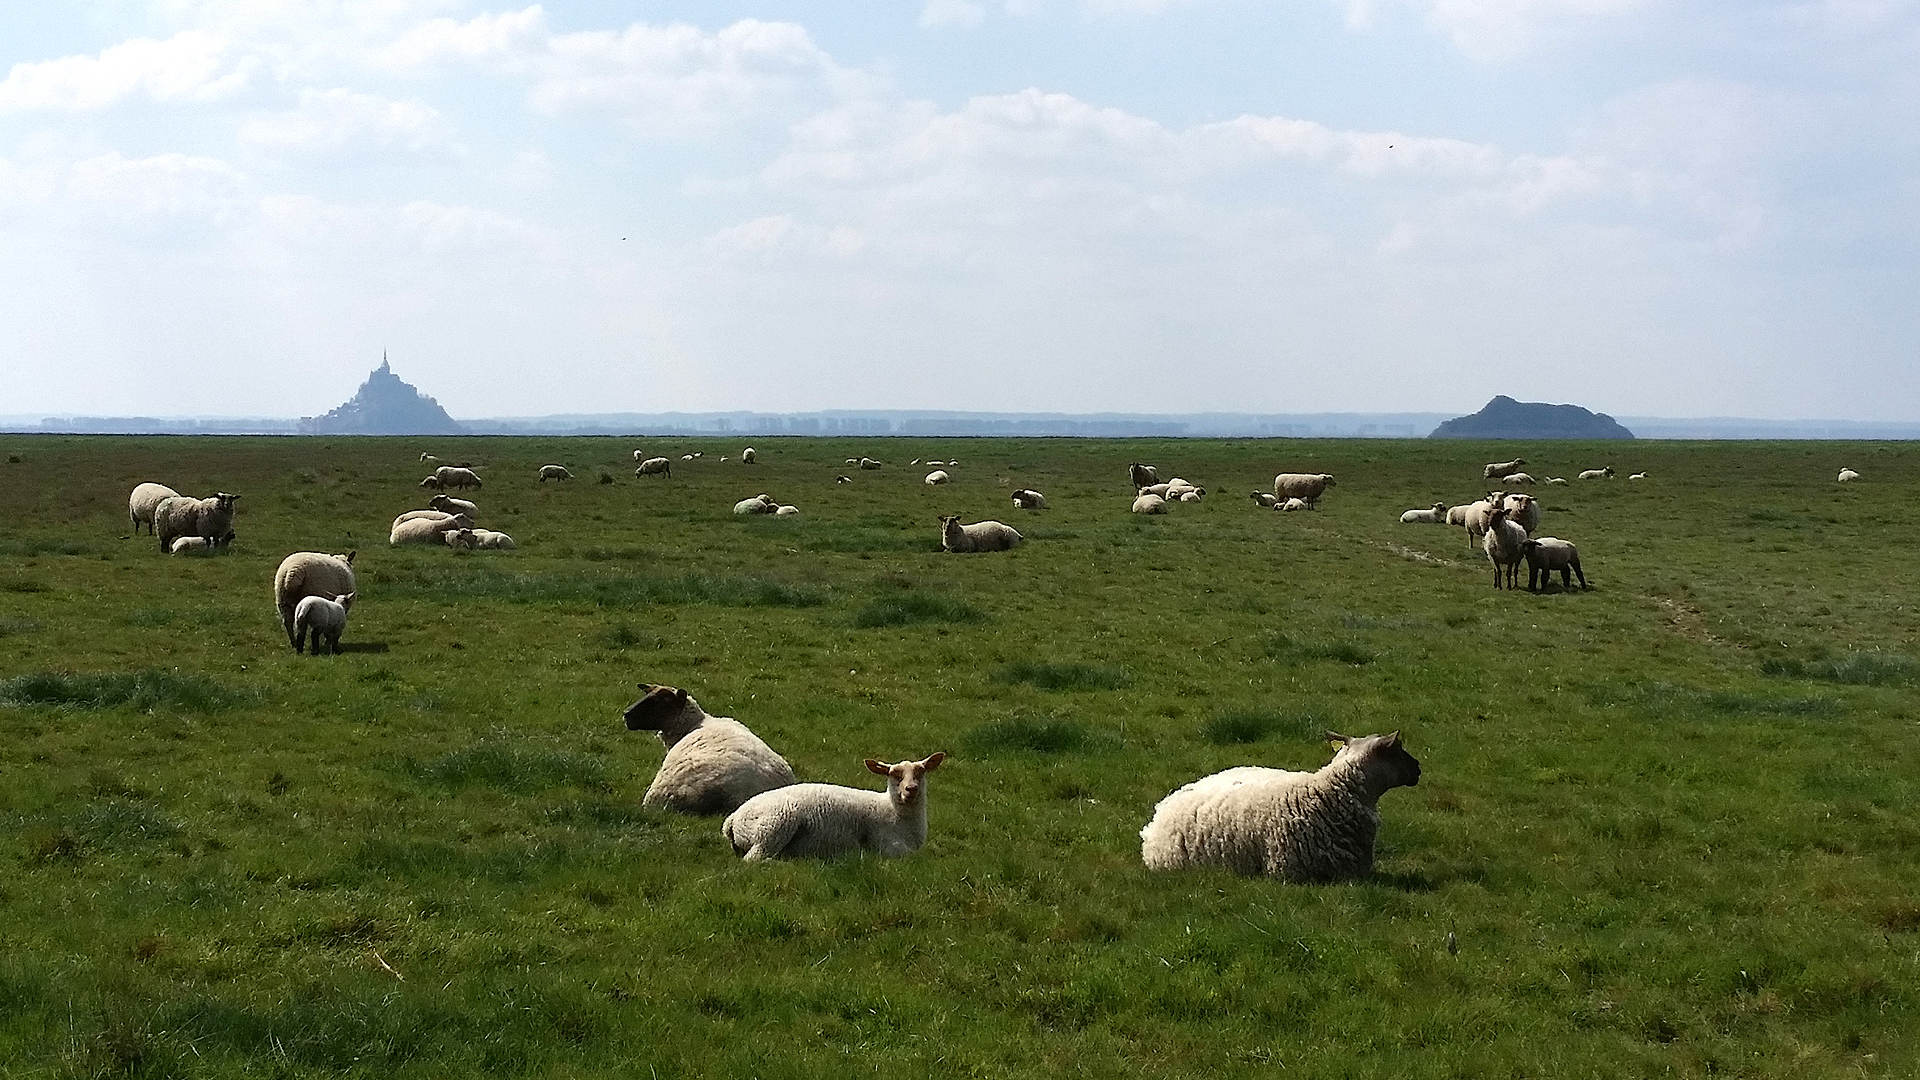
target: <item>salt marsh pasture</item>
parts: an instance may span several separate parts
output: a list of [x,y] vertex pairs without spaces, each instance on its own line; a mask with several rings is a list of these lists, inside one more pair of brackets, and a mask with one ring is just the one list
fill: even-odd
[[[0,1076],[853,1077],[1815,1077],[1911,1075],[1920,1068],[1920,597],[1911,508],[1920,502],[1920,446],[1897,443],[1487,443],[1442,441],[547,438],[0,437]],[[860,759],[952,755],[930,782],[930,842],[912,857],[741,866],[709,820],[640,809],[661,746],[619,720],[639,681],[672,684],[751,726],[810,780],[876,787]],[[1356,735],[1400,729],[1425,776],[1385,797],[1375,875],[1357,884],[1306,888],[1212,872],[1148,874],[1137,836],[1158,798],[1191,779],[1238,763],[1317,769],[1329,728]],[[1620,479],[1538,488],[1546,532],[1578,543],[1591,591],[1501,592],[1459,529],[1398,524],[1400,511],[1483,494],[1480,464],[1519,455],[1537,478],[1613,464]],[[287,552],[355,550],[360,591],[339,657],[295,656],[276,620],[269,581]],[[481,524],[513,535],[513,553],[388,547],[388,522],[424,502],[422,451],[479,470]],[[126,494],[147,479],[193,494],[241,493],[231,551],[170,558],[127,528]],[[1132,460],[1207,487],[1208,498],[1153,519],[1128,514]],[[1028,538],[1010,554],[940,553],[939,515],[1006,520]],[[1247,498],[1281,471],[1331,472],[1339,480],[1316,511],[1279,515]],[[803,511],[794,518],[734,517],[732,503],[763,491]],[[633,450],[673,457],[673,478],[634,477]],[[958,459],[948,485],[929,489],[912,458]],[[1017,487],[1044,491],[1050,511],[1013,510]],[[576,480],[537,484],[546,462],[567,464]]]

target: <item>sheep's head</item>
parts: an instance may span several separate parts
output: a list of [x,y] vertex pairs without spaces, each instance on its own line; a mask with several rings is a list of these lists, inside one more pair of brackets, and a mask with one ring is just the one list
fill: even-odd
[[418,486],[422,488],[433,490],[439,490],[441,486],[439,479],[435,476],[429,476],[422,480]]
[[957,526],[959,519],[959,515],[944,515],[939,518],[944,528],[948,528]]
[[1357,764],[1367,778],[1367,785],[1375,797],[1394,787],[1418,785],[1421,773],[1420,762],[1403,748],[1399,732],[1359,737],[1348,737],[1329,731],[1325,735],[1338,749],[1333,763],[1350,762]]
[[1533,552],[1541,546],[1539,539],[1530,538],[1523,541],[1520,546],[1523,554]]
[[1436,502],[1431,509],[1437,514],[1444,514],[1448,508],[1443,502]]
[[627,708],[623,715],[628,730],[659,730],[681,713],[691,700],[687,691],[669,686],[639,683],[643,696]]
[[333,556],[350,565],[351,565],[357,554],[357,550],[351,550],[347,553],[342,555]]
[[336,595],[334,599],[342,608],[350,610],[356,596],[356,592],[348,592],[348,593]]
[[925,774],[938,767],[947,755],[943,752],[937,752],[919,761],[907,761],[891,764],[868,758],[864,763],[870,771],[888,778],[888,792],[891,803],[899,807],[910,807],[923,800],[925,789]]
[[217,492],[213,497],[217,505],[218,510],[224,512],[231,512],[234,503],[240,496],[236,494],[224,492]]

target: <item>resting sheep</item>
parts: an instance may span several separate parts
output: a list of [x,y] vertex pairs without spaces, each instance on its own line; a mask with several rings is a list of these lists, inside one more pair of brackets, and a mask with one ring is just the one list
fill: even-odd
[[511,536],[503,532],[481,529],[470,530],[473,541],[473,545],[476,549],[491,550],[514,550],[516,546]]
[[881,461],[864,457],[859,458],[857,463],[859,468],[863,470],[877,470],[883,467],[883,463]]
[[1255,491],[1250,493],[1252,500],[1262,507],[1271,508],[1275,506],[1278,500],[1274,495],[1259,491]]
[[1482,546],[1493,567],[1494,584],[1496,588],[1517,588],[1517,569],[1524,556],[1527,534],[1518,522],[1511,519],[1510,511],[1503,506],[1490,513],[1482,540]]
[[1137,494],[1150,494],[1166,499],[1172,498],[1171,491],[1172,484],[1169,482],[1145,486],[1138,489]]
[[773,512],[775,517],[784,516],[797,516],[800,512],[796,505],[783,504],[778,506]]
[[449,515],[462,514],[477,521],[478,509],[476,504],[470,501],[453,498],[444,494],[434,495],[429,503],[430,507],[435,510]]
[[671,461],[665,457],[651,457],[640,461],[639,465],[634,472],[636,476],[660,475],[671,479]]
[[1135,514],[1165,514],[1167,510],[1167,500],[1161,496],[1151,493],[1142,493],[1133,501],[1131,512]]
[[473,520],[463,515],[441,518],[419,518],[397,523],[390,532],[390,547],[406,544],[438,544],[445,543],[441,536],[446,532],[473,528]]
[[170,554],[176,555],[187,554],[204,554],[214,550],[213,542],[202,536],[183,536],[175,539],[170,548]]
[[472,550],[476,545],[474,530],[467,528],[451,529],[441,535],[448,547],[456,550]]
[[1599,469],[1584,470],[1578,473],[1578,480],[1610,479],[1614,478],[1614,469],[1610,466]]
[[962,525],[955,515],[942,516],[942,549],[951,553],[988,552],[1010,550],[1022,543],[1023,538],[1018,531],[996,520],[988,520]]
[[1515,472],[1507,475],[1504,479],[1509,485],[1532,485],[1537,482],[1531,475],[1524,472]]
[[1017,489],[1010,494],[1013,505],[1017,508],[1032,510],[1045,510],[1049,508],[1046,498],[1042,493],[1031,489]]
[[1340,747],[1330,763],[1312,773],[1248,766],[1229,769],[1185,785],[1159,802],[1149,823],[1141,831],[1143,861],[1148,869],[1169,870],[1200,866],[1221,867],[1246,875],[1269,874],[1291,883],[1327,882],[1364,877],[1372,871],[1375,838],[1379,827],[1378,799],[1392,788],[1418,784],[1420,763],[1402,747],[1399,733],[1350,738],[1329,732],[1326,736]]
[[550,480],[564,481],[572,479],[572,474],[564,466],[556,464],[547,464],[540,467],[538,474],[538,478],[541,483]]
[[1525,458],[1517,458],[1510,461],[1486,464],[1483,469],[1483,478],[1504,478],[1520,471],[1521,467],[1527,463]]
[[236,494],[220,492],[206,499],[175,496],[163,499],[155,506],[153,528],[161,553],[170,553],[173,539],[184,536],[201,536],[217,547],[223,546],[233,534],[232,524]]
[[1649,473],[1645,471],[1640,472],[1629,475],[1628,480],[1633,481],[1643,480],[1647,478]]
[[1429,509],[1410,509],[1404,512],[1399,519],[1401,523],[1420,523],[1441,524],[1446,523],[1448,516],[1448,507],[1442,502],[1437,502]]
[[1280,473],[1273,480],[1273,494],[1278,498],[1299,498],[1308,502],[1317,502],[1327,488],[1336,484],[1331,474],[1310,474]]
[[1837,483],[1849,483],[1859,479],[1861,474],[1850,468],[1844,468],[1837,474]]
[[667,752],[642,801],[645,807],[698,815],[728,814],[755,795],[796,783],[796,776],[788,763],[736,719],[707,715],[685,689],[642,683],[643,696],[623,712],[628,730],[655,730]]
[[1571,587],[1570,575],[1577,575],[1582,589],[1589,587],[1582,571],[1577,549],[1572,543],[1553,537],[1529,538],[1523,542],[1523,553],[1529,569],[1529,591],[1537,591],[1546,587],[1553,571],[1558,570],[1561,576],[1563,590]]
[[1570,482],[1563,477],[1549,477],[1545,482],[1550,485],[1566,485]]
[[304,596],[296,607],[294,616],[295,650],[299,654],[311,631],[312,655],[320,655],[323,637],[330,652],[336,655],[340,652],[339,640],[347,624],[348,612],[354,600],[354,593],[348,592],[331,598],[315,595]]
[[164,485],[152,482],[145,482],[138,485],[132,490],[129,500],[129,516],[133,532],[137,534],[139,527],[143,524],[147,526],[150,535],[154,534],[154,513],[159,503],[167,498],[178,497],[179,493]]
[[926,475],[923,482],[927,485],[932,486],[942,485],[948,483],[950,478],[949,474],[944,469],[936,469]]
[[290,645],[296,645],[295,630],[296,606],[301,599],[312,596],[330,597],[358,591],[352,564],[356,552],[350,551],[342,556],[313,552],[298,552],[288,555],[277,568],[273,583],[275,604]]
[[1282,512],[1293,512],[1314,510],[1314,505],[1311,501],[1297,497],[1291,497],[1276,504],[1275,510]]
[[779,505],[768,495],[762,494],[750,498],[741,500],[733,505],[732,512],[737,515],[764,514],[774,513]]
[[735,853],[750,861],[787,857],[831,858],[867,851],[886,857],[904,856],[924,846],[927,834],[927,774],[936,769],[947,755],[937,752],[924,759],[888,764],[870,758],[864,762],[868,770],[887,777],[887,791],[880,792],[828,784],[795,784],[759,794],[745,801],[724,820],[722,832]]

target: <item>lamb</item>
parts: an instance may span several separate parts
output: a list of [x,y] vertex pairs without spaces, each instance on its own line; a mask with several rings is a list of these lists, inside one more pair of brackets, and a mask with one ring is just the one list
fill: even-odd
[[752,464],[756,463],[757,457],[756,450],[752,447],[747,447],[741,452],[740,459],[743,464]]
[[1578,479],[1585,480],[1610,479],[1614,478],[1614,470],[1610,465],[1600,469],[1591,469],[1578,472]]
[[1019,489],[1011,492],[1011,501],[1016,508],[1032,510],[1044,510],[1049,509],[1048,503],[1044,495],[1036,490],[1028,489]]
[[433,486],[437,489],[448,488],[482,488],[482,481],[471,469],[451,466],[441,466],[435,470],[433,478],[438,482]]
[[836,484],[844,484],[852,482],[852,477],[845,475],[836,475],[835,480]]
[[1169,482],[1145,486],[1138,489],[1137,494],[1143,495],[1150,494],[1166,499],[1172,498],[1171,492],[1172,486]]
[[671,479],[671,460],[663,456],[649,457],[641,461],[635,471],[636,476],[660,475]]
[[1178,501],[1183,502],[1197,502],[1201,501],[1205,490],[1197,488],[1189,488],[1181,491],[1178,497]]
[[1411,509],[1404,512],[1399,519],[1401,523],[1422,523],[1439,524],[1446,523],[1448,519],[1449,508],[1442,502],[1436,502],[1429,510]]
[[683,454],[681,460],[686,461],[694,461],[697,455],[690,453]]
[[1530,538],[1522,543],[1523,553],[1529,569],[1529,591],[1539,591],[1547,586],[1553,571],[1558,570],[1561,576],[1563,590],[1571,587],[1570,574],[1577,575],[1582,589],[1589,588],[1580,564],[1577,548],[1572,543],[1553,537]]
[[1844,468],[1837,474],[1837,483],[1849,483],[1859,479],[1861,474],[1850,468]]
[[463,514],[472,519],[477,520],[478,514],[477,504],[469,501],[453,498],[444,494],[434,495],[428,504],[435,510],[449,515]]
[[863,456],[857,460],[858,468],[865,470],[877,470],[883,467],[883,463],[875,459],[871,459]]
[[1549,485],[1566,485],[1570,482],[1563,477],[1550,477],[1545,481]]
[[965,525],[961,525],[956,515],[942,516],[942,550],[953,553],[988,552],[1010,550],[1022,543],[1023,537],[1018,531],[996,520],[987,520]]
[[471,519],[461,514],[444,518],[418,518],[396,524],[390,532],[390,547],[405,544],[445,544],[441,534],[461,529],[471,529],[474,523]]
[[275,604],[290,645],[296,645],[295,632],[296,605],[301,599],[311,596],[333,597],[345,593],[356,593],[357,586],[352,565],[356,552],[350,551],[342,556],[313,552],[298,552],[288,555],[277,568],[273,584]]
[[1246,875],[1265,874],[1298,884],[1361,878],[1372,871],[1375,838],[1379,827],[1378,799],[1392,788],[1418,784],[1421,764],[1402,747],[1399,732],[1352,738],[1328,732],[1338,750],[1329,764],[1312,773],[1251,766],[1234,767],[1185,785],[1159,802],[1149,823],[1141,831],[1143,861],[1148,869],[1169,870],[1200,866],[1222,867]]
[[732,507],[732,512],[737,515],[762,514],[774,513],[778,505],[769,495],[761,494],[738,502]]
[[887,791],[880,792],[828,784],[796,784],[755,795],[724,819],[722,831],[733,850],[748,862],[780,857],[830,858],[866,851],[889,857],[905,856],[924,845],[927,834],[927,774],[937,768],[947,755],[938,751],[924,759],[890,764],[867,758],[865,765],[870,771],[887,777]]
[[1309,502],[1317,502],[1327,488],[1336,484],[1331,474],[1308,474],[1282,473],[1275,476],[1272,493],[1278,498],[1296,497]]
[[1649,474],[1645,471],[1640,472],[1629,475],[1628,480],[1633,481],[1643,480],[1647,478]]
[[447,546],[455,550],[471,550],[477,545],[474,531],[469,528],[461,528],[447,531],[441,535]]
[[441,459],[430,453],[423,451],[418,458],[420,462],[437,462]]
[[200,536],[183,536],[175,539],[170,548],[170,554],[176,555],[185,554],[204,554],[213,550],[214,546],[211,540]]
[[154,513],[159,503],[167,498],[178,497],[179,493],[165,485],[153,482],[143,482],[132,490],[129,500],[129,516],[133,532],[137,534],[139,527],[143,524],[147,526],[150,535],[154,534]]
[[1314,504],[1308,500],[1297,497],[1290,497],[1283,502],[1277,503],[1275,507],[1276,511],[1285,512],[1294,512],[1314,509]]
[[1527,463],[1525,458],[1517,458],[1510,461],[1486,464],[1483,469],[1483,478],[1493,479],[1498,478],[1504,478],[1520,471],[1521,467]]
[[1250,498],[1262,507],[1270,508],[1274,507],[1278,501],[1274,495],[1258,491],[1250,492]]
[[516,546],[511,536],[503,532],[475,528],[470,530],[475,548],[487,550],[514,550]]
[[541,465],[538,474],[538,480],[543,483],[548,480],[564,481],[572,479],[572,474],[564,466],[556,464]]
[[1157,467],[1138,463],[1129,464],[1130,476],[1133,486],[1136,490],[1158,483]]
[[1536,532],[1540,523],[1542,510],[1538,501],[1531,496],[1523,493],[1513,493],[1505,495],[1501,502],[1509,512],[1511,519],[1515,521],[1529,534]]
[[234,502],[240,495],[220,492],[205,500],[176,495],[160,500],[154,508],[153,528],[161,553],[169,553],[174,539],[188,535],[204,537],[215,546],[224,546],[233,532],[232,525]]
[[1493,567],[1494,584],[1496,588],[1517,588],[1517,569],[1524,556],[1524,544],[1528,538],[1526,532],[1518,522],[1512,520],[1508,509],[1504,506],[1491,510],[1481,544]]
[[949,474],[944,469],[936,469],[925,476],[924,483],[929,486],[936,486],[948,483],[950,478]]
[[797,516],[800,512],[796,505],[782,504],[777,507],[773,512],[774,516]]
[[1536,483],[1535,479],[1531,475],[1524,472],[1515,472],[1508,475],[1504,478],[1507,483],[1511,485],[1532,485]]
[[451,512],[429,509],[406,511],[393,520],[393,527],[397,527],[404,522],[421,519],[444,520],[453,516]]
[[340,652],[339,639],[347,624],[347,616],[355,595],[352,591],[329,598],[316,595],[303,596],[295,609],[294,620],[296,653],[300,653],[310,631],[312,639],[312,655],[320,655],[323,637],[330,651],[337,656]]
[[1132,505],[1132,514],[1163,514],[1167,512],[1167,500],[1160,496],[1149,492],[1138,495]]
[[756,795],[797,783],[792,767],[746,727],[734,719],[707,715],[685,689],[641,683],[642,697],[623,712],[628,730],[655,730],[667,752],[641,803],[646,807],[696,815],[728,814]]

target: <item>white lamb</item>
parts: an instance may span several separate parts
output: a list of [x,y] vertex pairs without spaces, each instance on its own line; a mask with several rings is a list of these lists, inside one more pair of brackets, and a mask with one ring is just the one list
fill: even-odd
[[154,532],[154,514],[158,504],[168,498],[178,497],[179,493],[165,485],[152,482],[143,482],[132,490],[129,500],[129,516],[133,532],[137,534],[139,527],[144,524],[151,536]]
[[768,514],[776,512],[778,505],[769,495],[764,493],[750,498],[741,500],[733,505],[732,512],[737,515]]
[[1861,474],[1850,468],[1844,468],[1837,474],[1837,483],[1849,483],[1859,479]]
[[1316,502],[1329,486],[1336,486],[1332,474],[1306,474],[1282,473],[1275,476],[1272,492],[1278,498],[1299,498],[1309,502]]
[[1545,481],[1549,485],[1566,485],[1570,482],[1564,477],[1550,477]]
[[1278,503],[1275,507],[1276,511],[1287,512],[1309,511],[1315,509],[1313,501],[1298,497],[1289,497],[1283,502]]
[[1017,508],[1032,510],[1044,510],[1049,509],[1048,503],[1044,495],[1036,490],[1028,489],[1017,489],[1010,494],[1013,505]]
[[540,466],[538,478],[541,483],[550,480],[564,481],[572,479],[572,474],[564,466],[556,464],[548,464]]
[[170,553],[174,555],[189,554],[205,554],[214,550],[213,542],[202,536],[183,536],[175,539],[170,548]]
[[1610,466],[1599,469],[1584,470],[1578,473],[1578,478],[1582,480],[1609,479],[1614,478],[1614,469]]
[[354,600],[354,593],[349,592],[329,598],[315,595],[303,597],[296,606],[294,618],[296,654],[301,652],[310,632],[312,640],[312,654],[318,656],[322,650],[323,638],[330,652],[337,655],[340,651],[339,640],[347,625],[348,612]]
[[1429,509],[1410,509],[1404,512],[1399,519],[1401,523],[1420,523],[1441,524],[1446,523],[1448,516],[1448,507],[1442,502],[1437,502]]
[[1546,587],[1553,571],[1558,570],[1561,576],[1563,590],[1571,587],[1570,575],[1577,575],[1582,589],[1589,587],[1582,570],[1577,549],[1572,543],[1553,537],[1529,538],[1523,544],[1523,553],[1529,569],[1529,591],[1537,591]]
[[1507,475],[1504,479],[1510,485],[1516,484],[1521,485],[1532,485],[1537,482],[1531,475],[1524,472],[1515,472]]
[[470,531],[473,539],[473,546],[478,549],[491,550],[514,550],[516,546],[511,536],[503,532],[476,528]]
[[423,451],[420,455],[419,462],[437,462],[441,459],[430,453]]
[[1329,732],[1327,737],[1340,747],[1330,763],[1312,773],[1248,766],[1229,769],[1189,783],[1159,802],[1149,823],[1141,830],[1143,863],[1150,869],[1167,870],[1201,866],[1222,867],[1242,874],[1275,876],[1291,883],[1328,882],[1363,877],[1371,872],[1379,818],[1376,802],[1390,789],[1419,783],[1420,763],[1402,747],[1399,733],[1350,738]]
[[627,729],[656,731],[667,752],[642,802],[647,807],[699,815],[730,813],[753,796],[797,782],[789,764],[736,719],[707,715],[685,689],[642,683],[643,696],[624,711]]
[[1646,479],[1650,473],[1644,471],[1632,474],[1629,474],[1628,481],[1637,481]]
[[161,553],[170,553],[173,539],[183,536],[201,536],[217,547],[224,547],[233,535],[234,502],[241,496],[220,491],[210,498],[198,499],[182,496],[161,499],[154,508],[153,528]]
[[444,518],[418,518],[396,524],[390,532],[390,547],[406,544],[443,544],[442,535],[446,532],[472,528],[474,522],[462,514]]
[[1166,499],[1172,498],[1171,492],[1172,488],[1171,482],[1162,482],[1138,488],[1137,494],[1145,495],[1150,494]]
[[455,550],[472,550],[476,545],[475,533],[471,528],[451,529],[441,535],[447,546]]
[[792,857],[832,858],[866,851],[889,857],[903,856],[923,847],[927,834],[927,774],[937,768],[947,755],[936,752],[925,759],[888,764],[869,758],[864,763],[870,771],[887,777],[887,791],[880,792],[828,784],[796,784],[753,796],[725,819],[722,831],[733,850],[747,861]]
[[797,516],[800,512],[796,505],[782,504],[777,507],[773,512],[774,516]]
[[641,460],[635,471],[635,476],[660,475],[671,479],[671,462],[667,457],[652,457]]
[[1278,501],[1274,495],[1258,491],[1250,492],[1250,497],[1259,505],[1263,507],[1270,508],[1274,507]]
[[1483,549],[1493,566],[1494,584],[1496,588],[1517,588],[1517,569],[1524,556],[1527,533],[1519,523],[1511,519],[1511,512],[1503,506],[1493,510],[1489,516],[1486,531],[1482,538]]
[[923,482],[929,486],[943,485],[949,482],[950,478],[949,474],[943,469],[936,469],[926,475]]
[[1143,492],[1136,497],[1132,504],[1132,514],[1165,514],[1167,510],[1167,500],[1159,495],[1148,492]]
[[942,516],[942,547],[946,552],[957,553],[988,552],[1010,550],[1022,543],[1023,537],[1018,531],[996,520],[987,520],[962,526],[956,515]]
[[312,596],[330,597],[358,591],[352,564],[357,552],[350,551],[342,556],[315,552],[298,552],[288,555],[277,568],[273,583],[275,604],[290,645],[296,645],[295,630],[296,606],[301,599]]
[[442,494],[437,494],[428,503],[433,509],[449,515],[462,514],[477,521],[478,513],[477,505],[470,501],[455,498]]
[[1521,467],[1527,463],[1524,458],[1517,458],[1510,461],[1486,464],[1483,469],[1483,478],[1504,478],[1520,471]]

